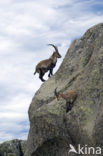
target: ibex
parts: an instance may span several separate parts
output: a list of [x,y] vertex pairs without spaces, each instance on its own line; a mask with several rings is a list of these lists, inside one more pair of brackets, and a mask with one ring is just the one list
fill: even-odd
[[57,61],[57,58],[61,58],[61,54],[60,56],[58,49],[55,45],[51,44],[49,44],[47,45],[53,46],[55,50],[50,58],[39,62],[36,66],[36,71],[35,69],[34,75],[37,73],[39,73],[39,78],[42,79],[40,80],[44,82],[45,80],[43,78],[44,74],[49,71],[49,73],[48,77],[51,77],[49,76],[53,75],[53,69],[56,65]]
[[58,101],[61,97],[62,98],[66,100],[66,113],[71,110],[73,106],[73,102],[76,100],[77,96],[77,95],[76,91],[73,91],[71,90],[64,94],[60,92],[57,92],[57,87],[54,92],[55,95]]

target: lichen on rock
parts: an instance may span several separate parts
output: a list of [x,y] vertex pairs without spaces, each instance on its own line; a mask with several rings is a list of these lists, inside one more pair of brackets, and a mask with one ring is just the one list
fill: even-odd
[[0,156],[24,156],[24,154],[26,146],[26,141],[22,140],[15,139],[15,140],[8,141],[0,144]]
[[[70,47],[58,71],[49,80],[45,82],[37,92],[34,97],[30,106],[29,110],[30,128],[25,155],[26,156],[67,156],[69,149],[69,144],[74,145],[76,149],[78,144],[84,145],[87,144],[91,146],[98,146],[103,147],[103,140],[99,138],[103,138],[103,94],[103,24],[101,23],[91,28],[79,39],[74,41]],[[78,91],[78,96],[71,111],[67,113],[65,111],[66,106],[65,100],[61,99],[59,103],[54,95],[54,90],[57,86],[59,91],[65,92],[72,89]]]

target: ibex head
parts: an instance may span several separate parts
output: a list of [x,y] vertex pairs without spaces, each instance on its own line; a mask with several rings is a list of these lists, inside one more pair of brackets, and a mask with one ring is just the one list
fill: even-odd
[[57,46],[56,46],[52,44],[47,44],[54,47],[55,51],[55,52],[52,54],[58,58],[61,58],[61,55],[59,53]]
[[61,97],[61,93],[59,92],[57,92],[57,87],[54,91],[54,93],[58,101]]

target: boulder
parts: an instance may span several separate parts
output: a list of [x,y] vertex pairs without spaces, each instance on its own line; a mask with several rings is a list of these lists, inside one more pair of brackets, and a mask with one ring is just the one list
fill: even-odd
[[26,145],[26,141],[16,139],[14,140],[8,141],[0,144],[0,156],[24,156],[25,149]]
[[[58,71],[48,80],[44,83],[42,85],[33,98],[29,109],[29,113],[30,127],[26,149],[25,156],[68,156],[76,155],[76,153],[68,153],[70,148],[70,144],[74,146],[78,151],[78,143],[82,146],[95,147],[95,148],[99,146],[103,149],[103,87],[103,22],[89,29],[81,38],[74,41],[69,48],[65,57]],[[63,99],[57,100],[54,94],[55,87],[59,91],[65,93],[70,90],[76,90],[78,95],[77,98],[73,104],[72,110],[66,113],[66,101]]]

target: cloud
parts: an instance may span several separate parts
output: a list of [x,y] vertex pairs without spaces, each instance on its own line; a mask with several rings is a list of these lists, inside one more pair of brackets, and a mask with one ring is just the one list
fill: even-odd
[[[101,8],[103,4],[102,0],[84,0],[86,1],[78,0],[41,0],[36,1],[30,0],[6,0],[4,1],[0,1],[0,44],[0,93],[0,142],[15,138],[19,138],[26,139],[29,127],[28,116],[28,108],[33,97],[35,93],[42,83],[38,78],[38,75],[33,75],[36,65],[39,61],[44,59],[50,57],[50,56],[54,48],[46,46],[49,43],[53,43],[57,45],[62,56],[62,59],[58,60],[57,66],[54,71],[58,69],[64,57],[69,46],[74,39],[80,38],[88,28],[94,25],[94,24],[101,23],[103,18],[103,12]],[[47,76],[44,78],[47,79]]]

